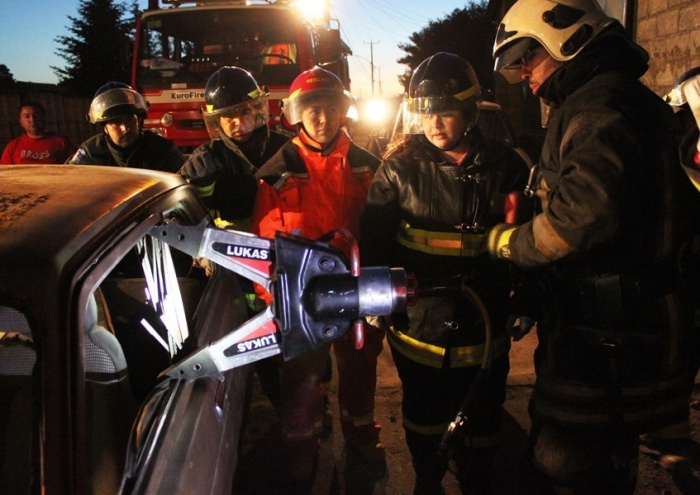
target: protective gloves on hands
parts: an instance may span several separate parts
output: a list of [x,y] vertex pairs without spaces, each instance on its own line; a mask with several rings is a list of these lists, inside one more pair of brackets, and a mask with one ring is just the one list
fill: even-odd
[[490,254],[494,257],[501,259],[509,259],[511,255],[510,247],[509,244],[512,234],[516,228],[515,225],[503,223],[494,226],[490,231],[488,235],[487,248]]

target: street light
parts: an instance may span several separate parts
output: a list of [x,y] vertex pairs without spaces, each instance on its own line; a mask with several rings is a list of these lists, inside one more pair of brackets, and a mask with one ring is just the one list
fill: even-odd
[[383,122],[386,114],[387,109],[385,104],[383,100],[374,98],[369,101],[365,108],[366,117],[372,122],[376,124]]

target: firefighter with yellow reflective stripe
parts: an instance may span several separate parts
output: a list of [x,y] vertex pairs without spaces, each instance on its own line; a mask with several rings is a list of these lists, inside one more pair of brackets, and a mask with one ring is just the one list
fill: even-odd
[[442,286],[446,289],[422,298],[404,314],[392,316],[387,337],[403,388],[402,412],[406,439],[416,474],[415,494],[439,494],[447,463],[444,458],[442,469],[435,469],[434,458],[442,436],[473,384],[480,383],[467,411],[469,418],[464,438],[455,454],[462,493],[489,493],[491,463],[500,426],[509,363],[510,335],[506,332],[511,288],[509,266],[491,260],[486,250],[486,229],[504,220],[504,205],[507,194],[524,190],[529,172],[526,163],[508,144],[486,138],[475,125],[481,86],[470,64],[455,54],[440,52],[424,60],[413,73],[404,107],[404,139],[389,149],[371,185],[361,223],[361,253],[363,264],[401,266],[416,275],[419,287]]
[[518,0],[506,13],[498,29],[494,46],[495,68],[513,82],[526,81],[533,92],[553,109],[533,185],[541,206],[532,220],[520,226],[498,226],[489,233],[489,250],[498,258],[510,259],[516,266],[539,271],[542,288],[543,315],[538,319],[538,345],[535,355],[536,378],[530,409],[535,477],[545,484],[533,493],[598,494],[631,494],[635,492],[640,433],[673,424],[687,418],[691,386],[687,377],[691,351],[688,308],[683,293],[681,254],[693,231],[688,224],[692,196],[696,193],[678,165],[677,140],[680,128],[669,107],[638,80],[648,69],[649,54],[630,40],[622,24],[606,15],[596,0]]

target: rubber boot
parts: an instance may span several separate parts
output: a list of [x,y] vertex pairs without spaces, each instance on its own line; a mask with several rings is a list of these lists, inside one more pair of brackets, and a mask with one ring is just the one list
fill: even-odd
[[380,442],[379,435],[381,427],[377,422],[360,426],[356,426],[350,421],[341,420],[341,425],[346,447],[359,455],[365,459],[374,462],[385,462],[385,446]]

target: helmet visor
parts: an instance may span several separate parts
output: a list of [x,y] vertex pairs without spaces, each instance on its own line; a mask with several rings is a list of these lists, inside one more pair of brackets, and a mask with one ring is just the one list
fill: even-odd
[[122,115],[133,114],[146,114],[147,110],[147,104],[140,94],[130,89],[120,88],[114,88],[106,91],[96,96],[91,103],[88,115],[88,120],[92,123],[100,123]]
[[401,116],[401,132],[404,134],[421,134],[424,132],[421,120],[423,114],[410,111],[410,107],[407,96],[402,103],[400,108]]
[[442,95],[408,96],[405,100],[407,111],[418,114],[431,114],[463,109],[471,100],[480,98],[480,88],[477,84],[453,95]]
[[231,121],[236,121],[240,133],[245,134],[252,132],[256,129],[267,124],[270,117],[268,95],[262,95],[260,97],[234,105],[213,111],[203,111],[203,116],[207,130],[211,139],[216,139],[221,137],[220,132],[229,135],[223,130],[229,126],[222,125]]
[[302,115],[305,108],[323,100],[337,102],[344,117],[352,118],[352,111],[356,112],[353,99],[349,92],[343,90],[333,89],[316,89],[290,97],[283,101],[283,111],[285,116],[290,123],[294,125],[302,122]]
[[468,106],[462,104],[458,106],[444,104],[446,101],[438,101],[442,98],[449,98],[447,97],[434,97],[430,98],[421,98],[417,100],[423,100],[432,99],[432,102],[426,102],[433,107],[428,111],[424,111],[418,112],[414,111],[416,102],[409,101],[414,99],[406,98],[402,104],[400,109],[401,115],[401,132],[404,134],[424,134],[423,121],[430,118],[430,115],[439,114],[446,116],[456,113],[463,112],[468,116],[467,129],[471,128],[475,122],[478,115],[478,110],[475,112],[469,111]]
[[408,111],[415,114],[430,114],[441,113],[449,111],[458,110],[462,108],[462,102],[451,96],[432,96],[430,97],[421,97],[413,98],[409,97],[406,101],[406,106]]
[[520,68],[521,60],[531,48],[531,45],[534,40],[530,38],[521,38],[511,43],[501,50],[496,56],[494,70],[499,71],[504,68]]

